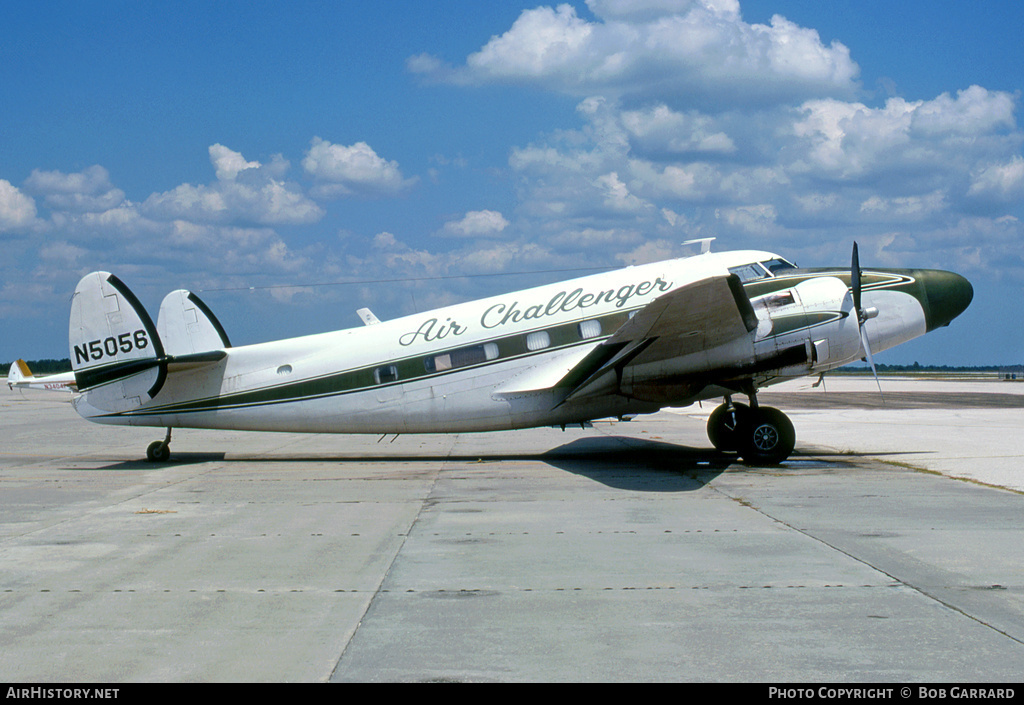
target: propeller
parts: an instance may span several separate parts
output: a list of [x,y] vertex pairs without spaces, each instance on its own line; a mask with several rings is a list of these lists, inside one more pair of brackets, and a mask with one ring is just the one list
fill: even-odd
[[862,274],[859,262],[858,244],[854,241],[853,246],[851,269],[851,289],[861,342],[881,396],[884,404],[884,400],[876,367],[874,363],[868,335],[865,326],[866,321],[878,315],[878,308],[872,307],[865,310],[862,306]]

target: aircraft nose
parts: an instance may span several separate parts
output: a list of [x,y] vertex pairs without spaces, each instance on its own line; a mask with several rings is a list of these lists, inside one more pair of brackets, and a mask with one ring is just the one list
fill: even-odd
[[919,278],[923,290],[922,303],[925,312],[927,331],[931,331],[939,327],[946,326],[966,309],[973,299],[973,287],[967,279],[955,273],[941,270],[927,270],[920,273]]

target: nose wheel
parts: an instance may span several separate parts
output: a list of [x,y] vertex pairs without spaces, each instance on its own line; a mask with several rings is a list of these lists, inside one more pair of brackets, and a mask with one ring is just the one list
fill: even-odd
[[789,418],[778,409],[756,405],[756,398],[751,406],[733,402],[727,397],[725,402],[714,410],[709,418],[707,429],[709,439],[714,447],[721,452],[736,453],[749,465],[776,465],[786,460],[795,448],[795,430]]
[[161,441],[155,441],[150,444],[147,449],[147,460],[150,462],[166,462],[170,456],[170,451],[169,447],[171,438],[171,428],[168,427],[165,439]]

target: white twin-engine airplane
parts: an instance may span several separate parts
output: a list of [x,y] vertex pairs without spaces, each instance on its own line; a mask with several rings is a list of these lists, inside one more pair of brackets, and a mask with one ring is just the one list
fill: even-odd
[[[359,311],[364,327],[234,348],[211,310],[195,294],[179,289],[163,299],[156,326],[133,294],[115,275],[93,272],[78,283],[70,311],[70,351],[78,392],[73,404],[80,415],[97,423],[166,427],[166,438],[149,445],[149,460],[166,461],[173,427],[270,431],[387,434],[472,432],[584,423],[599,418],[641,414],[712,398],[725,398],[708,420],[709,441],[722,452],[736,452],[749,464],[777,464],[794,450],[795,434],[790,420],[777,409],[757,405],[757,389],[802,375],[816,375],[865,356],[874,368],[871,355],[949,323],[969,305],[974,292],[967,279],[946,271],[909,269],[860,271],[855,243],[851,269],[801,269],[773,253],[754,251],[710,253],[633,267],[511,293],[382,322],[366,309]],[[750,405],[731,401],[734,394],[744,394]]]

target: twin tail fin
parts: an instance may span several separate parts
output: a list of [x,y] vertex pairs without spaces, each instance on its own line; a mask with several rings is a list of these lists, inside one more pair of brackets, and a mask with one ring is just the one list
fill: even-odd
[[88,405],[101,412],[118,413],[138,408],[156,397],[165,383],[168,373],[180,368],[211,364],[223,359],[230,344],[220,323],[205,304],[195,295],[183,290],[173,292],[164,299],[156,326],[132,291],[117,277],[107,272],[92,272],[79,282],[72,300],[69,327],[70,356],[78,388]]

